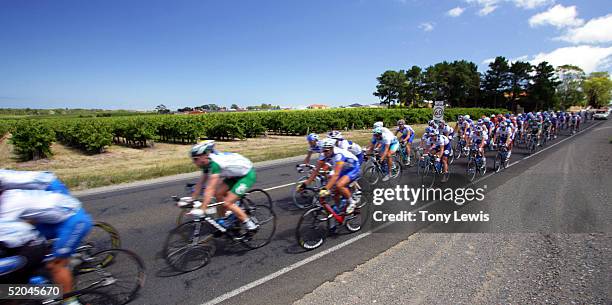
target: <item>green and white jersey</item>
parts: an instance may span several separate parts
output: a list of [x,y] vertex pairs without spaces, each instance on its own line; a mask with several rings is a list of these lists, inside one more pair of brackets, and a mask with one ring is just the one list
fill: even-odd
[[235,153],[209,153],[210,163],[209,167],[204,169],[205,172],[212,174],[219,174],[222,178],[238,177],[242,177],[246,175],[254,167],[251,161],[245,157],[239,154]]

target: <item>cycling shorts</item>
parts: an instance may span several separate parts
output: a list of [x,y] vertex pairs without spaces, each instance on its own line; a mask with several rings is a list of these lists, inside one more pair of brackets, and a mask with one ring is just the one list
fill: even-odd
[[66,195],[71,195],[69,191],[65,185],[58,179],[54,179],[47,187],[45,190],[48,191],[65,194]]
[[364,156],[364,152],[362,152],[356,156],[358,158],[359,164],[363,164]]
[[52,247],[52,256],[60,258],[66,258],[71,256],[79,245],[82,240],[89,232],[92,226],[93,222],[90,215],[82,208],[73,215],[62,222],[55,224],[35,224],[37,230],[48,239],[56,239]]
[[[390,145],[390,152],[394,153],[398,150],[399,146],[399,142],[392,142]],[[386,144],[381,144],[380,152],[384,152],[386,148]]]
[[351,167],[345,168],[343,168],[339,175],[339,179],[340,179],[344,176],[348,176],[350,180],[350,182],[352,182],[359,178],[360,168],[359,164],[355,164],[357,165]]
[[222,181],[230,188],[230,192],[238,196],[243,196],[254,184],[256,180],[256,176],[255,169],[251,168],[248,173],[244,176],[240,177],[234,177],[226,178]]

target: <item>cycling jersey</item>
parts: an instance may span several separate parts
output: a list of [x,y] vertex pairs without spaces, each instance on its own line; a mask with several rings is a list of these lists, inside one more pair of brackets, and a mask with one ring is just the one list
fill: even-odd
[[476,132],[471,135],[472,141],[473,143],[478,144],[478,145],[484,141],[486,143],[487,140],[488,142],[488,134],[485,130],[485,132]]
[[534,120],[530,120],[528,123],[528,126],[532,133],[537,133],[541,127],[541,123],[538,121]]
[[38,223],[59,223],[67,219],[77,213],[81,208],[81,202],[71,196],[59,193],[39,190],[6,190],[0,197],[0,220],[14,220],[18,219],[31,220]]
[[313,146],[309,146],[308,151],[310,152],[317,153],[321,153],[322,149],[321,148],[321,141],[317,141],[315,145]]
[[337,146],[340,148],[347,150],[356,156],[360,155],[362,152],[362,148],[356,143],[345,139],[337,141]]
[[337,163],[342,163],[342,169],[340,173],[339,172],[339,177],[345,176],[349,177],[350,181],[356,180],[359,176],[360,167],[360,163],[357,157],[353,154],[347,150],[338,147],[334,147],[333,152],[330,157],[326,157],[324,153],[320,155],[319,160],[330,164],[333,169]]
[[466,134],[469,135],[471,134],[472,125],[472,121],[470,120],[465,120],[461,125],[461,129],[463,133],[464,130]]
[[15,248],[23,246],[33,241],[39,241],[43,239],[40,237],[39,232],[30,224],[22,221],[16,220],[10,220],[0,220],[0,246],[7,248]]
[[444,150],[444,156],[449,156],[452,150],[451,146],[451,142],[449,138],[443,135],[438,135],[438,136],[437,140],[433,141],[432,141],[435,146],[435,150],[439,150],[443,148]]
[[507,139],[508,137],[512,138],[514,134],[513,129],[511,126],[506,126],[505,128],[503,127],[498,128],[497,133],[496,131],[496,136],[502,139],[503,140]]
[[415,133],[412,127],[407,125],[404,125],[404,128],[400,129],[399,127],[396,131],[396,133],[401,133],[401,137],[402,139],[406,137],[408,134],[409,133],[411,134],[410,138],[413,138]]
[[205,173],[218,174],[223,178],[236,177],[241,177],[247,175],[253,167],[253,165],[251,161],[245,157],[239,154],[235,153],[213,153],[209,154],[210,164],[203,169]]
[[449,137],[452,137],[454,134],[454,129],[448,125],[443,126],[445,127],[440,127],[439,130],[440,133]]
[[33,171],[20,171],[1,169],[0,172],[0,182],[4,189],[21,189],[44,190],[62,193],[69,195],[70,193],[64,184],[51,172]]

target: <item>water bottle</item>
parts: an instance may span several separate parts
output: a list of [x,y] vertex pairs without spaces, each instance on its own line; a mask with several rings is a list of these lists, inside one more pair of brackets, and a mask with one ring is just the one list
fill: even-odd
[[236,217],[232,212],[230,215],[225,218],[225,223],[227,227],[231,227],[234,223],[236,221]]
[[221,218],[217,219],[216,222],[220,225],[224,227],[228,227],[227,226],[225,219]]
[[342,212],[344,209],[347,203],[347,200],[343,198],[342,198],[339,205],[339,211],[337,212]]
[[439,170],[439,173],[442,169],[442,163],[440,162],[436,162],[435,166],[438,172]]
[[29,283],[29,284],[38,285],[49,284],[49,282],[45,277],[41,276],[34,276],[30,278]]

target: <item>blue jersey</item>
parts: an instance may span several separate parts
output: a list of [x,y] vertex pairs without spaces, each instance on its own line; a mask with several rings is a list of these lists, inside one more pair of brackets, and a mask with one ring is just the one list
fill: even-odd
[[404,125],[404,128],[400,129],[399,127],[396,131],[396,133],[400,132],[402,136],[400,137],[404,138],[407,137],[409,133],[412,134],[414,134],[414,131],[412,127],[407,125]]
[[326,157],[325,154],[321,154],[318,161],[323,161],[327,163],[331,164],[332,168],[338,163],[342,161],[344,169],[349,168],[359,167],[359,162],[357,157],[353,154],[347,150],[338,147],[334,147],[332,155],[330,157]]

